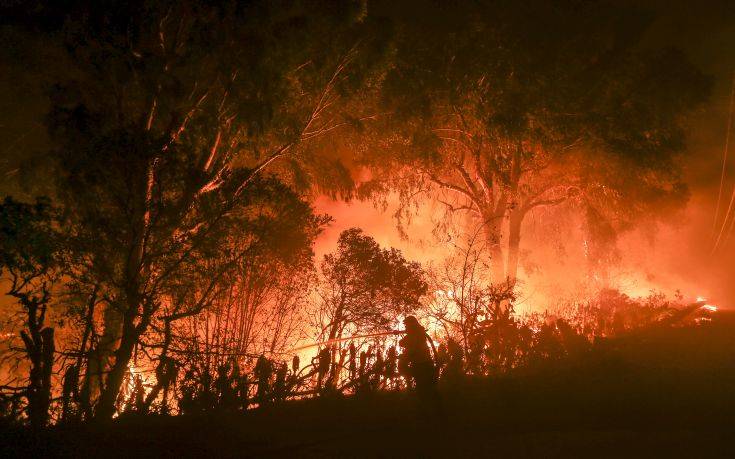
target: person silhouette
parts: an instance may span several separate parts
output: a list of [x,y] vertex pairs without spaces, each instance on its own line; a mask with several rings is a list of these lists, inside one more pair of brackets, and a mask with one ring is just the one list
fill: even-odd
[[257,380],[257,390],[256,395],[259,406],[263,406],[270,403],[272,394],[271,381],[271,377],[273,373],[273,363],[262,354],[257,360],[254,370],[255,377]]
[[414,316],[407,316],[403,321],[405,328],[405,335],[399,342],[403,351],[399,359],[405,376],[412,380],[413,385],[419,395],[423,397],[431,395],[435,392],[437,383],[435,367],[429,346],[431,340],[425,330]]

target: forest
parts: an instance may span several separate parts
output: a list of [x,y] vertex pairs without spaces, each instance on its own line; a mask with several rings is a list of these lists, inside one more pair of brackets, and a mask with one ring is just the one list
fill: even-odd
[[[8,107],[3,127],[33,117],[31,135],[3,134],[0,237],[0,428],[9,456],[98,456],[89,445],[120,442],[145,455],[296,456],[302,443],[277,437],[264,446],[257,441],[305,416],[326,426],[330,409],[340,411],[353,430],[376,424],[428,422],[430,431],[450,418],[458,425],[488,423],[491,432],[525,423],[586,424],[594,406],[604,406],[611,419],[685,424],[683,412],[702,426],[722,425],[733,405],[733,320],[722,297],[715,305],[685,284],[627,291],[618,274],[628,255],[620,242],[632,234],[653,234],[686,211],[701,190],[688,181],[693,127],[721,83],[684,50],[649,39],[656,30],[657,12],[635,2],[558,0],[443,2],[419,0],[75,1],[3,2],[0,19],[5,79],[18,87],[1,98]],[[727,275],[734,218],[726,143],[724,160],[716,152],[710,182],[720,184],[714,218],[707,213],[705,250]],[[184,451],[141,440],[135,426],[163,439],[168,428],[182,437],[206,424],[207,436],[243,422],[254,439],[200,449]],[[318,204],[327,201],[385,216],[384,233],[347,223]],[[410,450],[423,434],[411,431],[394,455],[451,457],[453,449]],[[541,445],[578,441],[573,435],[532,440],[524,454],[544,456]],[[574,279],[572,295],[553,295],[539,285],[558,285],[557,278]],[[306,456],[361,456],[353,449],[301,451]],[[321,436],[327,427],[310,426],[309,435]],[[409,413],[391,419],[391,405]],[[365,456],[392,455],[366,447]],[[646,257],[644,244],[627,251]],[[403,242],[391,245],[387,231]]]

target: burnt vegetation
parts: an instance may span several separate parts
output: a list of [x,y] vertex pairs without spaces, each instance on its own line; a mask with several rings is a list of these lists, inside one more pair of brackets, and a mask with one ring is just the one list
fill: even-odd
[[[682,207],[689,194],[681,170],[687,116],[706,100],[711,81],[678,50],[643,44],[653,16],[615,2],[537,1],[422,2],[344,1],[136,1],[120,2],[9,2],[0,9],[0,34],[10,43],[4,55],[43,90],[43,147],[10,154],[0,218],[0,336],[0,451],[51,456],[89,455],[104,447],[112,455],[348,455],[565,454],[572,442],[587,454],[610,454],[605,445],[629,441],[642,444],[641,452],[675,451],[683,438],[702,448],[715,448],[732,404],[733,361],[730,315],[709,305],[656,293],[634,298],[620,291],[608,274],[617,259],[616,237],[638,225],[654,225]],[[519,312],[525,298],[522,272],[542,271],[523,249],[530,219],[550,228],[562,220],[578,222],[585,235],[585,294],[547,311]],[[445,259],[417,262],[358,228],[343,230],[332,252],[317,258],[314,244],[336,217],[318,213],[312,200],[323,194],[339,200],[368,200],[385,210],[394,202],[396,226],[406,238],[421,206],[431,205],[435,243],[447,245]],[[637,432],[655,425],[663,429],[643,439]],[[432,447],[425,433],[440,437]]]

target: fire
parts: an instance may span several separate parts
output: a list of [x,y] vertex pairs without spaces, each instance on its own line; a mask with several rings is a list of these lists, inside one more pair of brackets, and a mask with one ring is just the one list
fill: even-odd
[[438,289],[440,290],[435,290],[435,297],[439,299],[444,297],[450,299],[450,300],[454,298],[454,291],[450,289],[446,290],[442,290]]
[[125,393],[129,395],[133,393],[135,389],[136,381],[139,377],[142,383],[144,395],[148,392],[148,390],[153,383],[152,379],[152,375],[146,374],[147,373],[144,369],[137,367],[131,363],[128,367],[128,376],[126,382],[126,389]]
[[716,312],[718,311],[718,307],[714,305],[710,304],[708,304],[708,298],[700,295],[696,297],[696,303],[702,303],[700,307],[700,309],[708,312]]
[[[697,325],[704,323],[712,322],[712,314],[718,311],[718,307],[714,305],[705,303],[698,307],[698,311],[701,311],[698,317],[694,317],[694,321]],[[697,303],[703,303],[707,301],[706,298],[701,297],[697,297]]]

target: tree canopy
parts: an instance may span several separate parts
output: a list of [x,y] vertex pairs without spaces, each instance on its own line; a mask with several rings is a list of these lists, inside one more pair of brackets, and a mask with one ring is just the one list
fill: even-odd
[[397,249],[382,249],[372,237],[365,235],[360,229],[352,228],[342,232],[338,241],[336,252],[325,256],[321,266],[326,283],[321,295],[326,304],[329,316],[326,328],[330,340],[341,335],[346,326],[351,326],[372,331],[389,329],[395,323],[395,318],[409,314],[418,307],[422,298],[427,292],[427,285],[422,268],[418,263],[407,261]]
[[[404,205],[397,217],[404,217],[410,201],[430,195],[450,212],[468,213],[485,228],[496,281],[516,279],[522,223],[526,215],[535,209],[567,202],[594,207],[617,223],[670,207],[668,202],[683,202],[686,192],[676,159],[683,146],[683,116],[705,98],[709,81],[679,52],[672,49],[649,49],[640,44],[650,21],[646,13],[609,2],[539,1],[527,2],[484,2],[455,5],[414,2],[395,13],[395,57],[383,83],[379,98],[391,114],[377,130],[372,148],[365,150],[364,161],[378,171],[363,189],[366,194],[398,190]],[[422,11],[417,17],[408,12]]]

